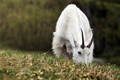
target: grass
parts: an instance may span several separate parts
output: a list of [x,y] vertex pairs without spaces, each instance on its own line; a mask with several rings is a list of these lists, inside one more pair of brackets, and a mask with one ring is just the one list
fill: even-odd
[[86,66],[86,65],[81,63],[77,64],[70,60],[68,60],[64,58],[59,59],[55,57],[52,55],[48,55],[47,53],[39,52],[30,52],[24,51],[6,50],[0,50],[0,80],[41,80],[45,79],[54,80],[58,79],[65,80],[63,79],[70,80],[102,80],[119,80],[120,78],[120,69],[118,68],[114,65],[109,64],[105,65],[101,65],[93,63],[90,65]]

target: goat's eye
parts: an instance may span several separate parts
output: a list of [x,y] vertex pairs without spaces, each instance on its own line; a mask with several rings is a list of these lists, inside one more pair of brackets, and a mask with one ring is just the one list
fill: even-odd
[[90,54],[89,52],[88,57]]
[[81,52],[79,50],[78,54],[81,55]]

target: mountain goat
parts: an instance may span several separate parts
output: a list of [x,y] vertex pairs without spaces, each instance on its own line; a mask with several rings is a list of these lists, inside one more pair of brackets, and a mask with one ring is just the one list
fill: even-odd
[[80,62],[85,63],[87,64],[92,62],[93,58],[93,51],[94,47],[93,36],[93,32],[91,28],[90,27],[89,22],[86,16],[80,9],[75,6],[77,5],[71,4],[67,6],[62,12],[57,22],[56,26],[56,30],[57,31],[53,32],[54,38],[53,36],[52,48],[54,53],[58,58],[62,56],[63,56],[69,59],[73,59],[74,61],[78,63]]

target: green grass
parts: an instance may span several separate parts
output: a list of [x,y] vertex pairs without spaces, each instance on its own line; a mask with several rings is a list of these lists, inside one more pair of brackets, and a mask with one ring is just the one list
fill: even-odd
[[39,52],[33,52],[9,50],[0,50],[0,80],[40,80],[45,79],[54,80],[58,79],[65,80],[63,79],[70,80],[102,80],[100,79],[107,80],[119,80],[120,78],[120,69],[118,68],[114,65],[109,64],[105,65],[101,65],[93,63],[90,65],[86,66],[86,65],[81,63],[77,64],[70,60],[68,60],[64,58],[59,59],[55,57],[52,55],[48,55],[47,53]]

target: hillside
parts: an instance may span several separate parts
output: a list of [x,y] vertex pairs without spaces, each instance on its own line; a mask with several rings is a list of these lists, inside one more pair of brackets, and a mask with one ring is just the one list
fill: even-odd
[[116,65],[112,65],[108,63],[107,65],[101,65],[93,63],[92,64],[87,66],[84,64],[80,63],[78,64],[74,63],[74,61],[64,59],[64,58],[59,59],[55,57],[54,56],[47,53],[39,52],[33,52],[9,50],[0,50],[0,80],[40,80],[47,79],[51,80],[62,79],[62,80],[65,79],[77,80],[75,79],[84,80],[119,80],[120,78],[120,70]]

